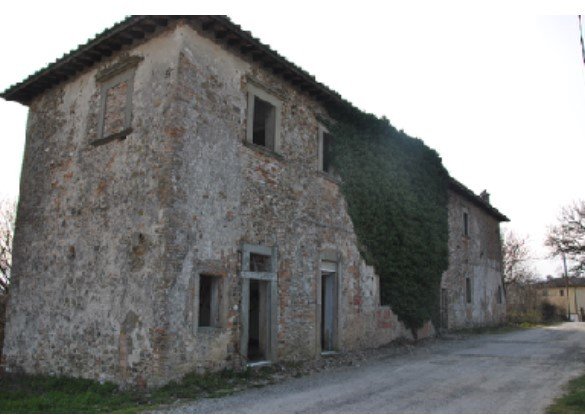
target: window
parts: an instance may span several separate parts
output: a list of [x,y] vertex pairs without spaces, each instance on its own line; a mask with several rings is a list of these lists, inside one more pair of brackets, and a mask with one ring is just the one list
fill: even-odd
[[503,300],[503,296],[502,287],[500,286],[498,286],[497,295],[497,302],[498,304],[502,304]]
[[198,327],[220,327],[219,318],[219,277],[201,274],[199,278],[199,310]]
[[472,301],[472,292],[471,281],[469,277],[465,279],[466,297],[466,301],[467,303],[471,303]]
[[463,214],[463,222],[464,236],[469,236],[468,216],[468,215],[467,211],[466,213],[465,211]]
[[249,271],[254,272],[271,272],[272,268],[271,263],[271,255],[264,255],[257,253],[251,252],[249,259]]
[[262,89],[251,84],[248,84],[248,117],[246,141],[257,146],[264,147],[277,153],[279,149],[281,103],[279,99]]
[[332,158],[332,154],[333,136],[329,133],[325,127],[319,126],[319,169],[326,173],[333,174]]
[[565,290],[561,289],[559,290],[559,294],[561,297],[564,296],[564,291]]
[[105,139],[124,138],[131,132],[132,102],[135,68],[142,58],[134,56],[121,61],[109,68],[100,72],[96,77],[96,82],[101,83],[100,104],[98,123],[98,140]]

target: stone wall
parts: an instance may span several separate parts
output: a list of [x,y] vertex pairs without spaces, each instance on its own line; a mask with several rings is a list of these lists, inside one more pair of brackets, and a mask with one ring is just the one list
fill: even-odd
[[168,244],[166,233],[171,189],[167,179],[172,160],[172,131],[167,131],[163,122],[169,114],[177,62],[171,51],[176,49],[175,33],[167,32],[130,52],[145,59],[136,69],[134,82],[132,131],[124,140],[114,140],[101,145],[91,145],[97,139],[100,88],[95,75],[124,57],[121,53],[66,84],[57,86],[37,97],[30,105],[14,246],[14,265],[4,351],[5,362],[10,370],[24,370],[30,373],[50,373],[126,382],[143,383],[146,378],[165,379],[160,367],[164,359],[160,346],[164,338]]
[[[326,116],[325,108],[253,62],[224,49],[186,25],[180,24],[127,52],[119,53],[68,83],[45,92],[31,103],[14,248],[14,266],[4,356],[8,369],[110,380],[123,384],[158,385],[192,370],[215,369],[247,363],[241,352],[242,307],[242,245],[251,244],[274,248],[277,255],[277,294],[275,299],[276,359],[307,359],[320,354],[321,284],[320,259],[333,256],[338,262],[336,349],[343,350],[378,346],[401,336],[411,336],[388,307],[379,306],[378,278],[360,257],[353,228],[337,181],[318,171],[318,116]],[[140,57],[133,79],[131,130],[124,130],[124,138],[102,140],[99,130],[100,86],[96,75],[132,57]],[[246,142],[247,86],[251,81],[282,99],[281,142],[278,155]],[[218,279],[219,323],[214,327],[199,327],[199,278],[203,273]],[[433,334],[429,324],[418,336]],[[116,125],[116,132],[123,127],[121,118]]]
[[[502,282],[502,265],[499,221],[466,197],[450,190],[448,206],[449,238],[449,268],[443,275],[441,284],[442,294],[442,326],[449,329],[474,326],[495,325],[504,321],[506,314],[506,302]],[[467,277],[471,285],[471,297],[468,303],[466,288]],[[465,236],[464,214],[467,213],[468,230]],[[501,303],[499,298],[501,290]]]

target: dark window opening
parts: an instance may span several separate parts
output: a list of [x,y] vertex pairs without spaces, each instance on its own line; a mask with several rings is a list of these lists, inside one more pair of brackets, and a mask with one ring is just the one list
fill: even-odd
[[559,294],[561,297],[564,296],[564,291],[562,288],[560,291],[559,289]]
[[331,173],[333,172],[332,163],[332,152],[333,138],[328,132],[323,132],[322,139],[322,158],[323,162],[322,169],[324,172]]
[[470,278],[466,278],[466,301],[467,303],[471,303],[472,301],[472,297],[471,282]]
[[213,276],[205,275],[200,275],[199,296],[199,314],[198,327],[219,327],[218,288],[218,278]]
[[257,145],[266,147],[270,149],[274,150],[275,129],[276,129],[276,109],[272,104],[257,97],[254,97],[253,126],[253,143]]
[[497,297],[497,302],[498,304],[502,304],[503,298],[502,287],[500,286],[498,286]]
[[463,218],[464,232],[464,236],[469,236],[468,218],[468,214],[467,213],[463,213]]
[[271,261],[271,257],[267,255],[264,255],[256,253],[250,253],[250,272],[272,272]]

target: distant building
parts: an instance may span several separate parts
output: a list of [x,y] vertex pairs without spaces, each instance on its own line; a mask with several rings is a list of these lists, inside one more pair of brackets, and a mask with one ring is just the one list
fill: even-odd
[[538,282],[534,284],[539,300],[556,306],[559,310],[563,310],[566,316],[568,314],[571,321],[585,321],[585,277],[553,278],[549,277],[546,281]]

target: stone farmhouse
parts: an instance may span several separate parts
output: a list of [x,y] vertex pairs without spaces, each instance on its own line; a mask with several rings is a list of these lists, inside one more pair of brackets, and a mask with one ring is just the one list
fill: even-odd
[[[29,106],[29,114],[14,246],[13,277],[2,360],[7,370],[58,374],[113,381],[120,384],[159,385],[193,370],[209,370],[282,360],[319,358],[323,353],[381,346],[399,337],[413,337],[388,306],[380,304],[378,275],[361,258],[338,178],[329,171],[330,135],[320,120],[328,119],[331,108],[352,105],[224,16],[132,16],[119,23],[1,94],[3,98]],[[505,319],[505,299],[502,291],[499,222],[509,220],[490,205],[487,193],[480,197],[452,178],[449,190],[449,269],[444,273],[441,289],[441,325],[445,328],[495,324]],[[417,332],[419,338],[432,335],[436,330],[430,322]]]

